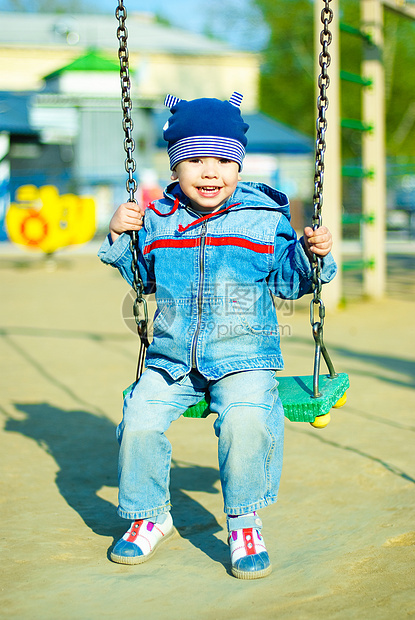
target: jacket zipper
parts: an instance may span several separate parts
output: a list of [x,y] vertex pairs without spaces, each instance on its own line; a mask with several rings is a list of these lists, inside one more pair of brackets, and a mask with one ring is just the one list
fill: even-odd
[[202,305],[203,299],[204,277],[204,255],[205,241],[207,226],[206,220],[202,225],[199,252],[199,271],[200,273],[197,296],[197,323],[195,332],[193,338],[191,353],[192,368],[197,368],[197,356],[196,352],[197,346],[197,342],[200,331],[201,323]]

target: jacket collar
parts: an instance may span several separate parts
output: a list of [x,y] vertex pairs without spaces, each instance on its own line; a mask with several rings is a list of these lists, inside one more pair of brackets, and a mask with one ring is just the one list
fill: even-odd
[[[290,221],[291,218],[290,213],[288,197],[284,193],[272,188],[264,183],[244,182],[239,182],[235,191],[221,208],[221,211],[235,204],[235,210],[258,208],[276,210],[286,217]],[[164,193],[165,197],[175,202],[178,198],[180,206],[187,209],[191,209],[189,198],[183,193],[178,182],[176,181],[168,185]]]

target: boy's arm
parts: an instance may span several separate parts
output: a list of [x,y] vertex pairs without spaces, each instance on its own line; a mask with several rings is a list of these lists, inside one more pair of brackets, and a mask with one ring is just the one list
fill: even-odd
[[111,238],[113,242],[123,233],[130,231],[138,231],[142,229],[145,209],[137,203],[132,202],[128,202],[120,205],[112,217],[109,226]]
[[[130,230],[137,230],[138,234],[138,244],[139,248],[138,257],[138,265],[141,277],[143,281],[145,292],[149,292],[152,288],[152,279],[148,271],[148,267],[142,255],[141,249],[144,245],[146,236],[146,232],[143,226],[143,219],[141,209],[139,212],[136,203],[126,203],[118,208],[110,222],[110,232],[107,236],[98,252],[98,256],[101,261],[118,269],[120,273],[127,281],[131,285],[133,285],[132,259],[132,255],[130,247],[131,237],[126,233]],[[130,205],[134,205],[134,213],[129,215]]]
[[315,230],[311,227],[305,227],[304,232],[303,240],[306,253],[309,259],[313,262],[313,253],[322,258],[327,255],[331,251],[333,242],[331,233],[324,225]]
[[326,228],[317,235],[310,229],[305,228],[305,236],[298,240],[296,234],[286,218],[282,217],[277,229],[274,247],[274,264],[268,279],[268,283],[272,292],[279,297],[286,299],[295,299],[311,292],[312,284],[312,265],[313,249],[316,249],[321,259],[321,277],[322,283],[327,283],[333,279],[337,271],[336,264],[330,252],[326,253],[329,245],[331,249],[331,235]]

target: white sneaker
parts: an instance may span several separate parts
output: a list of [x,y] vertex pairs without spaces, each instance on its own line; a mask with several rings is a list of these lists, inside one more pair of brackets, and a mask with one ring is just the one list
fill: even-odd
[[[228,520],[229,537],[228,540],[230,546],[231,562],[231,570],[233,575],[240,579],[256,579],[264,577],[271,573],[272,567],[270,561],[260,529],[262,522],[255,514],[253,518],[244,516]],[[259,528],[249,527],[238,528],[238,521],[247,525],[248,519],[254,521],[254,517],[260,524]]]
[[111,560],[117,563],[128,564],[138,564],[147,561],[155,552],[160,543],[168,539],[174,532],[173,521],[169,511],[163,523],[155,523],[151,518],[143,520],[137,520],[132,523],[129,529],[124,535],[116,544],[113,549],[110,556]]

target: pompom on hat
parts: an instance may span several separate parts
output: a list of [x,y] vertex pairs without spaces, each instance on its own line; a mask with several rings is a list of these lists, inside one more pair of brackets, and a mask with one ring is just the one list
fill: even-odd
[[229,159],[238,163],[241,170],[247,143],[246,133],[249,127],[243,120],[239,109],[243,96],[235,91],[228,101],[223,101],[213,98],[202,98],[188,101],[167,94],[164,104],[171,109],[171,116],[163,129],[163,137],[168,143],[168,152],[171,170],[182,160],[197,157],[217,157]]

